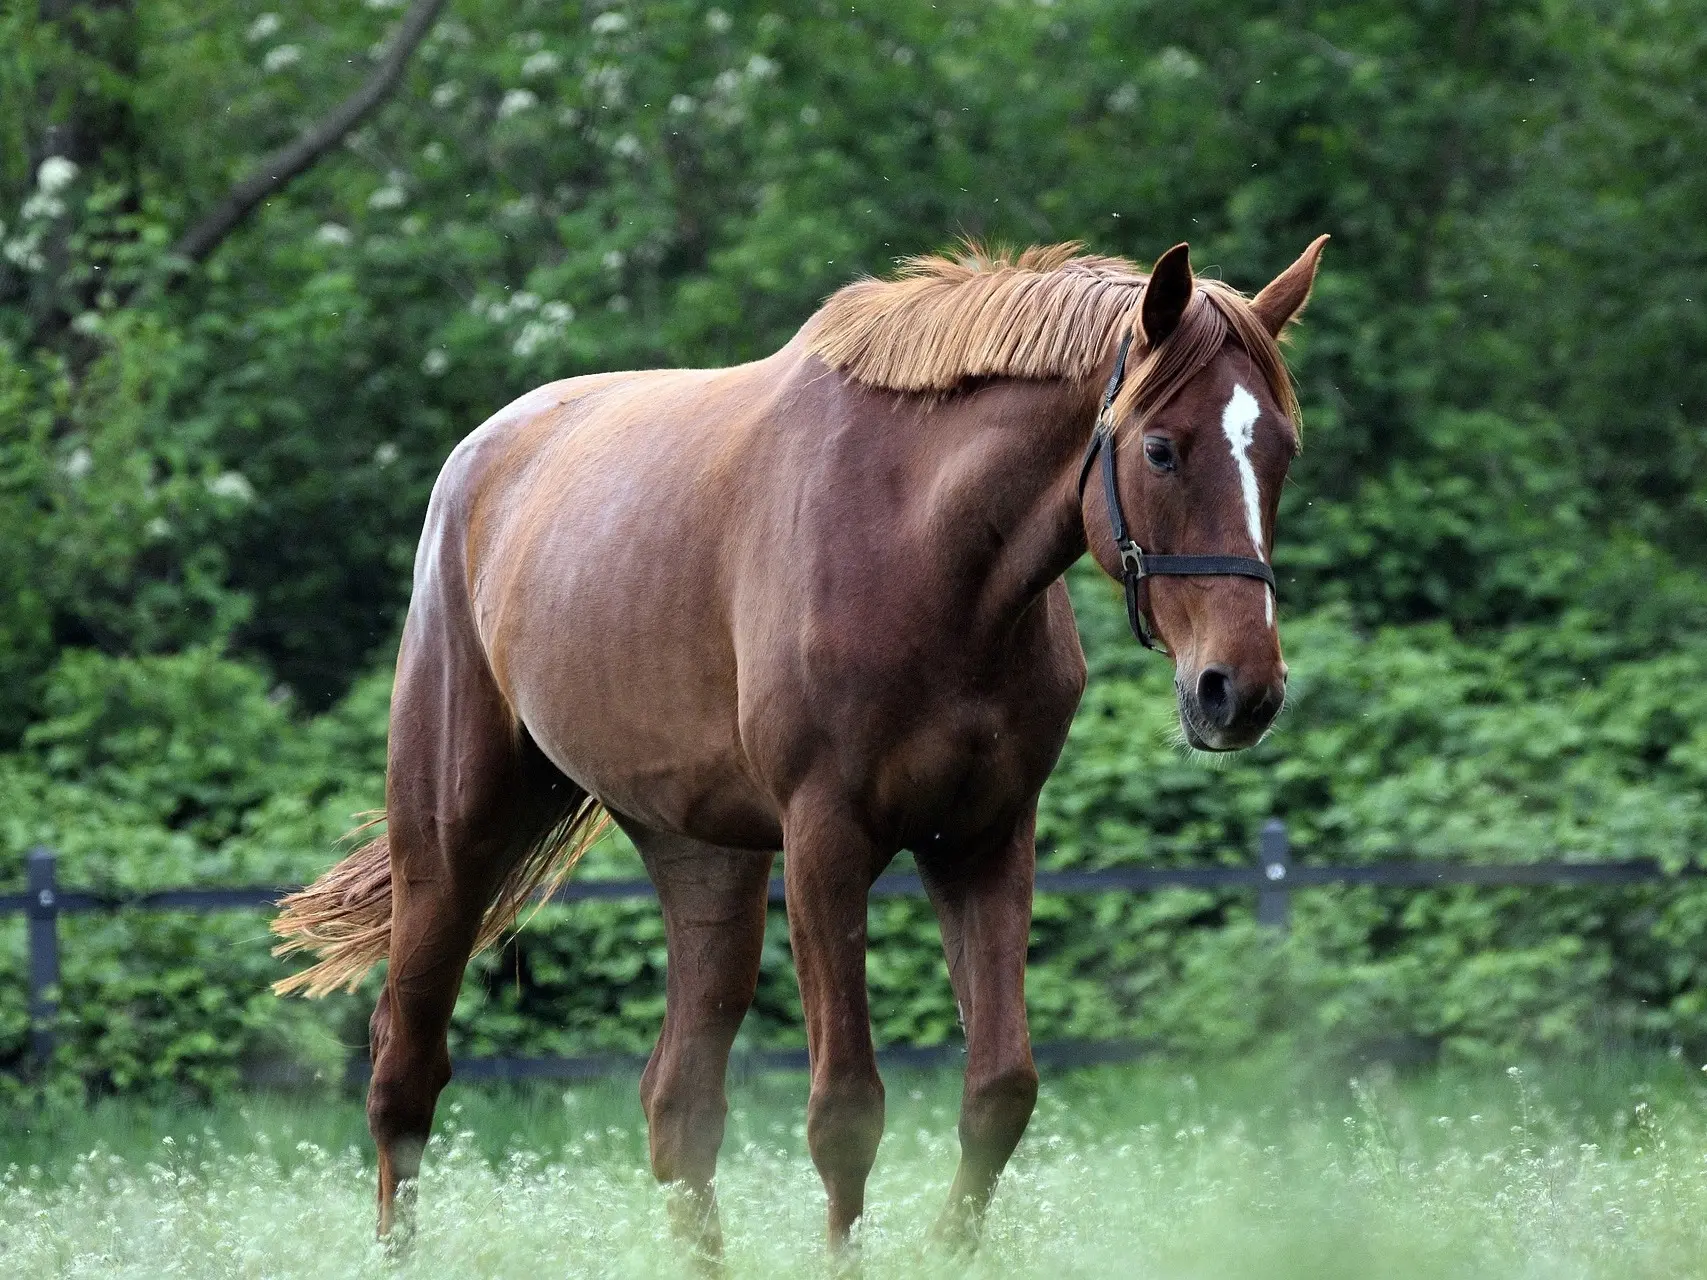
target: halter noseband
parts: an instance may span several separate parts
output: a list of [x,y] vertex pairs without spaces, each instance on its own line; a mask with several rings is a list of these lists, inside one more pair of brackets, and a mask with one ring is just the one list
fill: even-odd
[[1130,536],[1117,488],[1115,449],[1110,411],[1123,382],[1132,335],[1130,329],[1122,340],[1081,467],[1077,488],[1081,502],[1090,470],[1100,451],[1102,479],[1114,543],[1120,560],[1128,620],[1136,639],[1147,649],[1158,649],[1138,600],[1138,585],[1145,577],[1161,575],[1190,576],[1244,576],[1264,581],[1272,591],[1277,585],[1271,566],[1253,557],[1221,555],[1147,555]]

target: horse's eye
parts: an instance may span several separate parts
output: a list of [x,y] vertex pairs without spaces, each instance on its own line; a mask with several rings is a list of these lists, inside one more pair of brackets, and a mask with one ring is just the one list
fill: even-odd
[[1168,472],[1174,471],[1177,466],[1177,460],[1172,441],[1158,436],[1151,436],[1144,439],[1144,452],[1147,460],[1157,471]]

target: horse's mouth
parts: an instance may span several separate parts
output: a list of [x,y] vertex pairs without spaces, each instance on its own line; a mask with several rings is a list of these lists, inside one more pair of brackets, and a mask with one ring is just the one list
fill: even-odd
[[[1224,740],[1212,741],[1200,733],[1190,721],[1182,717],[1181,722],[1186,742],[1195,750],[1213,753],[1228,753],[1253,744],[1249,742],[1228,742]],[[1223,735],[1216,735],[1218,740]]]
[[1246,749],[1259,743],[1272,726],[1272,719],[1257,724],[1228,729],[1216,729],[1199,723],[1192,705],[1184,697],[1178,700],[1179,721],[1186,742],[1193,750],[1220,754]]

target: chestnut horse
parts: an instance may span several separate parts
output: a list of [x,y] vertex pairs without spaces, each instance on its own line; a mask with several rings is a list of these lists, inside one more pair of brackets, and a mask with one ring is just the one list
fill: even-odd
[[[724,1127],[726,1058],[756,988],[773,858],[782,849],[788,920],[810,1051],[808,1146],[827,1192],[829,1241],[839,1247],[860,1215],[885,1116],[864,981],[868,887],[901,848],[911,849],[937,915],[967,1038],[959,1165],[940,1230],[969,1244],[1037,1096],[1024,1002],[1037,797],[1061,750],[1087,674],[1062,574],[1088,549],[1108,573],[1127,576],[1135,626],[1152,627],[1174,660],[1180,719],[1192,745],[1220,752],[1257,742],[1281,705],[1285,675],[1266,563],[1283,480],[1298,445],[1296,401],[1276,340],[1307,300],[1324,236],[1253,299],[1192,273],[1186,245],[1168,251],[1147,278],[1126,261],[1057,248],[912,260],[894,281],[861,280],[838,291],[777,354],[733,369],[612,373],[549,383],[501,410],[451,452],[427,510],[392,695],[385,832],[283,905],[280,951],[315,950],[320,962],[278,986],[312,994],[354,984],[381,958],[390,962],[371,1025],[370,1127],[379,1152],[379,1234],[405,1226],[437,1098],[451,1074],[446,1031],[470,951],[496,938],[532,893],[566,873],[609,815],[637,847],[659,895],[668,938],[667,1015],[640,1084],[655,1176],[672,1186],[671,1219],[705,1258],[722,1249],[712,1181]],[[1136,577],[1130,562],[1138,551],[1199,562],[1195,577]],[[1108,470],[1103,484],[1085,485],[1094,423]]]

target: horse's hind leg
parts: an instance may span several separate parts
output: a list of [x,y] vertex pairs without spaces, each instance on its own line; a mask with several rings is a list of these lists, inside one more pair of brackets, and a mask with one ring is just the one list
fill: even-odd
[[774,855],[726,849],[654,832],[624,820],[623,826],[638,848],[660,897],[667,935],[667,1003],[663,1029],[641,1079],[641,1098],[648,1122],[651,1163],[658,1181],[672,1186],[670,1210],[674,1228],[702,1260],[714,1264],[721,1257],[722,1240],[713,1187],[717,1155],[724,1133],[726,1115],[725,1076],[730,1047],[755,994],[764,936],[768,880]]
[[447,1030],[463,974],[487,908],[519,858],[584,798],[517,729],[483,662],[467,643],[422,626],[413,615],[405,631],[392,707],[387,789],[387,829],[391,869],[392,916],[387,976],[371,1022],[372,1076],[366,1110],[379,1157],[379,1236],[404,1239],[411,1227],[414,1185],[439,1093],[451,1077]]

